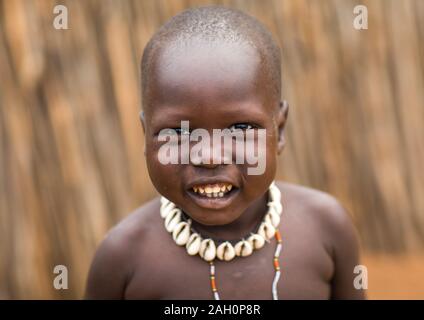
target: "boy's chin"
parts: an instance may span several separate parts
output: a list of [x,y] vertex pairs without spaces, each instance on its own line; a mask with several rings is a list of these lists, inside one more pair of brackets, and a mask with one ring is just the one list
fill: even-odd
[[233,212],[229,213],[225,212],[220,212],[219,214],[215,213],[216,214],[211,214],[205,217],[205,212],[201,212],[200,214],[197,213],[189,214],[190,218],[199,224],[200,224],[204,226],[212,227],[223,226],[228,225],[237,220],[238,216],[233,216],[236,214]]

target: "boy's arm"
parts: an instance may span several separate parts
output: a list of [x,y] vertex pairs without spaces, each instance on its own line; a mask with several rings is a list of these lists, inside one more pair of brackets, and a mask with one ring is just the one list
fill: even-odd
[[129,274],[128,247],[123,239],[118,235],[114,235],[112,231],[103,241],[97,250],[89,272],[86,286],[85,299],[124,299],[125,288]]
[[329,220],[332,253],[334,264],[334,271],[331,286],[331,299],[365,299],[365,293],[363,289],[356,289],[354,285],[354,278],[359,275],[354,273],[355,266],[359,265],[359,248],[358,237],[356,231],[349,215],[343,207],[335,200],[329,204],[328,210],[330,221]]

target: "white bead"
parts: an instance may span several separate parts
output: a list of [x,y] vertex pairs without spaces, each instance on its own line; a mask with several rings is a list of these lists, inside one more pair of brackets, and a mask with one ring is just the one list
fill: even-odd
[[253,249],[251,245],[248,241],[244,240],[240,241],[235,245],[235,247],[236,255],[239,256],[244,256],[242,257],[248,256],[253,253]]
[[230,242],[226,241],[226,242],[220,244],[217,248],[217,257],[221,260],[228,261],[232,260],[235,256],[236,255],[234,247],[232,246]]
[[181,210],[179,209],[174,209],[169,213],[165,219],[165,227],[167,231],[171,233],[179,222],[181,222]]
[[172,233],[173,238],[177,245],[182,246],[186,244],[190,236],[190,224],[187,222],[181,222],[176,225],[176,226],[173,231],[173,235]]
[[249,243],[251,244],[253,249],[257,250],[263,247],[265,243],[265,240],[261,235],[257,234],[252,234],[248,239]]
[[280,278],[280,276],[281,272],[279,270],[275,272],[275,274],[272,285],[272,290],[273,300],[278,300],[278,290],[277,285]]
[[278,258],[280,254],[282,248],[282,244],[280,243],[278,243],[278,244],[275,251],[274,256],[275,257],[277,257]]
[[213,276],[215,275],[215,267],[213,263],[210,265],[210,275]]
[[207,261],[211,261],[215,259],[216,255],[216,247],[214,241],[211,239],[206,239],[201,242],[200,250],[199,253],[202,258]]
[[201,242],[202,241],[201,237],[198,233],[195,233],[191,234],[187,242],[186,246],[186,250],[188,254],[193,256],[194,255],[198,254],[200,250]]

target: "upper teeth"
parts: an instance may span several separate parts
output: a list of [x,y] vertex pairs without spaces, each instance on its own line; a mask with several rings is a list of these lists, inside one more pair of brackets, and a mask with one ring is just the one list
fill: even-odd
[[227,192],[231,191],[232,187],[233,187],[231,184],[227,183],[218,183],[214,184],[210,184],[193,186],[193,191],[200,194],[201,195],[209,197],[223,197]]

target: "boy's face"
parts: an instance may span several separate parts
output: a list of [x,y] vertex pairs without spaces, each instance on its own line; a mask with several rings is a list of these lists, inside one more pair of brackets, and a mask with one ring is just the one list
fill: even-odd
[[[260,57],[256,50],[249,46],[238,44],[226,44],[212,45],[197,41],[185,47],[176,47],[169,45],[154,57],[149,78],[149,86],[146,92],[143,124],[146,138],[145,151],[149,174],[156,189],[199,223],[206,225],[223,225],[233,222],[242,215],[245,210],[264,195],[274,178],[276,169],[276,157],[283,144],[281,133],[285,119],[284,113],[271,91],[273,86],[262,70]],[[233,164],[206,164],[205,158],[196,159],[195,164],[173,164],[163,165],[159,160],[159,149],[165,143],[158,140],[159,132],[163,129],[181,127],[181,121],[189,121],[190,130],[201,128],[205,129],[212,135],[212,129],[249,130],[266,129],[266,142],[256,148],[260,155],[266,155],[265,170],[262,175],[249,175],[247,169],[253,164],[236,164],[233,153]],[[209,196],[205,193],[218,186],[225,190],[221,196]],[[213,146],[211,142],[210,147],[211,156]],[[191,141],[190,148],[194,147]],[[213,162],[212,156],[208,159]],[[230,184],[232,189],[228,191]]]

